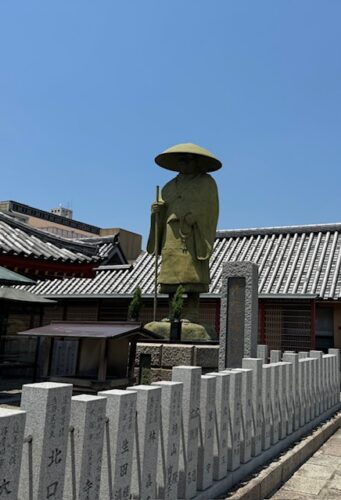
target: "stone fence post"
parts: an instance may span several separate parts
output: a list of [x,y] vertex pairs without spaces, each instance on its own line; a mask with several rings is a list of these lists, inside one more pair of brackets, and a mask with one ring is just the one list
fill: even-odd
[[[24,434],[26,413],[24,411],[5,408],[0,408],[0,441],[1,445],[0,450],[0,486],[3,497],[9,500],[17,500],[18,496],[20,470],[22,458]],[[29,444],[25,443],[26,447]],[[29,482],[26,486],[29,487]]]
[[131,492],[141,500],[147,500],[151,498],[156,498],[156,490],[157,486],[156,481],[157,472],[158,450],[160,427],[161,401],[161,388],[156,386],[140,385],[128,388],[137,392],[137,402],[136,407],[137,411],[136,418],[136,429]]
[[191,498],[196,495],[197,487],[198,442],[200,417],[201,368],[197,367],[179,366],[175,366],[172,372],[172,380],[176,382],[183,382],[182,413],[182,435],[180,451],[178,489],[178,498],[185,499]]
[[162,381],[151,384],[161,388],[161,412],[160,443],[158,455],[157,486],[157,498],[161,498],[165,500],[177,500],[178,470],[181,429],[182,406],[183,390],[183,384],[179,382],[166,381]]
[[340,373],[338,361],[338,351],[326,354],[313,350],[308,353],[276,352],[270,354],[270,363],[263,363],[263,358],[243,358],[242,366],[203,375],[200,367],[180,366],[173,367],[173,380],[134,386],[126,390],[101,391],[98,395],[83,395],[72,397],[72,385],[48,382],[24,385],[22,393],[22,410],[0,408],[0,498],[27,500],[77,500],[151,500],[206,500],[217,497],[283,451],[340,409]]
[[98,500],[100,496],[101,469],[103,449],[103,439],[105,422],[106,398],[102,397],[87,395],[72,396],[71,405],[71,411],[70,430],[68,443],[66,467],[63,500],[71,500],[84,497],[90,500]]
[[228,438],[228,430],[230,422],[229,407],[229,375],[223,371],[221,372],[213,372],[208,374],[216,376],[216,393],[215,408],[210,409],[215,417],[215,431],[213,453],[213,479],[217,481],[224,478],[227,473]]
[[27,413],[25,431],[25,437],[30,440],[24,447],[21,467],[19,496],[20,500],[27,500],[45,498],[53,498],[53,500],[63,500],[64,481],[66,458],[67,443],[69,432],[70,411],[71,405],[72,385],[48,382],[23,385],[21,407]]
[[97,395],[106,397],[106,416],[105,433],[102,462],[101,481],[100,499],[121,498],[124,500],[128,500],[130,496],[132,471],[133,452],[135,440],[137,392],[132,390],[116,390],[101,391]]
[[242,367],[251,370],[252,384],[252,429],[251,452],[252,456],[256,456],[260,454],[262,450],[262,436],[264,433],[264,422],[263,401],[262,386],[263,360],[259,358],[244,358],[242,362]]

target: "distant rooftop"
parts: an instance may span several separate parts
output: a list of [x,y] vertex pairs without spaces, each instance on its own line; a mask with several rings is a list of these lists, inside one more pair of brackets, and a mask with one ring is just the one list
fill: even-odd
[[77,241],[81,240],[88,241],[92,238],[91,245],[99,238],[102,245],[102,238],[106,236],[110,237],[119,236],[120,245],[128,261],[132,262],[137,258],[141,251],[142,241],[142,236],[134,232],[118,227],[103,228],[72,219],[72,210],[61,207],[53,209],[50,212],[32,207],[12,200],[8,201],[0,201],[0,213],[6,214],[20,222],[60,238]]
[[14,212],[28,216],[34,217],[48,221],[54,223],[60,224],[72,228],[77,229],[98,235],[100,234],[100,229],[102,228],[93,225],[78,221],[68,217],[29,206],[15,201],[10,200],[8,201],[0,201],[0,211]]
[[126,260],[120,249],[117,234],[108,236],[92,238],[85,238],[78,240],[73,240],[67,239],[51,234],[22,222],[7,214],[0,212],[0,256],[7,255],[21,256],[27,258],[40,259],[52,261],[70,262],[77,263],[92,262],[98,265],[106,262],[110,262],[115,254],[119,251],[120,257],[117,263],[126,263]]
[[289,234],[293,234],[297,233],[300,234],[309,232],[314,233],[324,232],[331,231],[341,231],[341,223],[330,223],[326,224],[319,224],[301,225],[281,226],[254,228],[218,230],[216,234],[216,238],[236,237],[256,235]]

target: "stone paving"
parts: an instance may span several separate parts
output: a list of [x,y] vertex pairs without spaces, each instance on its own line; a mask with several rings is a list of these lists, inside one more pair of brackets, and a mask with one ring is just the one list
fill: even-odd
[[320,449],[306,462],[295,473],[271,498],[275,500],[289,499],[294,500],[323,498],[326,499],[341,499],[341,427],[334,435],[330,437]]

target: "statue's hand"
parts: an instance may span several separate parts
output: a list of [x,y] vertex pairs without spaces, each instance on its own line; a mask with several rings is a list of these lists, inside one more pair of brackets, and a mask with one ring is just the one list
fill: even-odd
[[186,214],[184,218],[186,223],[190,226],[192,226],[194,225],[196,221],[195,218],[191,212],[190,212]]
[[151,210],[152,214],[160,213],[164,208],[165,206],[165,202],[163,201],[157,201],[159,202],[154,202],[151,207]]

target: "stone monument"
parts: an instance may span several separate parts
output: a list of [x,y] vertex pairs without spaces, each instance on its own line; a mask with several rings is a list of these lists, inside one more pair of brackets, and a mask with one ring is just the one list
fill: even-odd
[[[177,176],[171,180],[162,188],[160,197],[152,204],[151,215],[151,226],[147,249],[150,254],[161,255],[162,260],[158,283],[160,293],[169,295],[170,301],[181,284],[187,296],[186,318],[182,323],[182,339],[193,339],[197,338],[208,339],[217,335],[205,325],[199,325],[199,307],[200,293],[208,292],[210,279],[209,272],[209,259],[212,253],[217,224],[219,207],[217,186],[214,180],[208,173],[219,169],[223,164],[208,151],[194,144],[179,144],[166,150],[155,158],[155,162],[161,167],[178,172]],[[146,324],[146,328],[168,337],[170,329],[170,321],[156,322]]]
[[255,358],[257,353],[258,319],[258,266],[251,262],[246,261],[242,262],[226,262],[223,264],[222,281],[221,316],[219,360],[219,370],[223,370],[227,367],[232,368],[237,368],[241,366],[243,358]]

